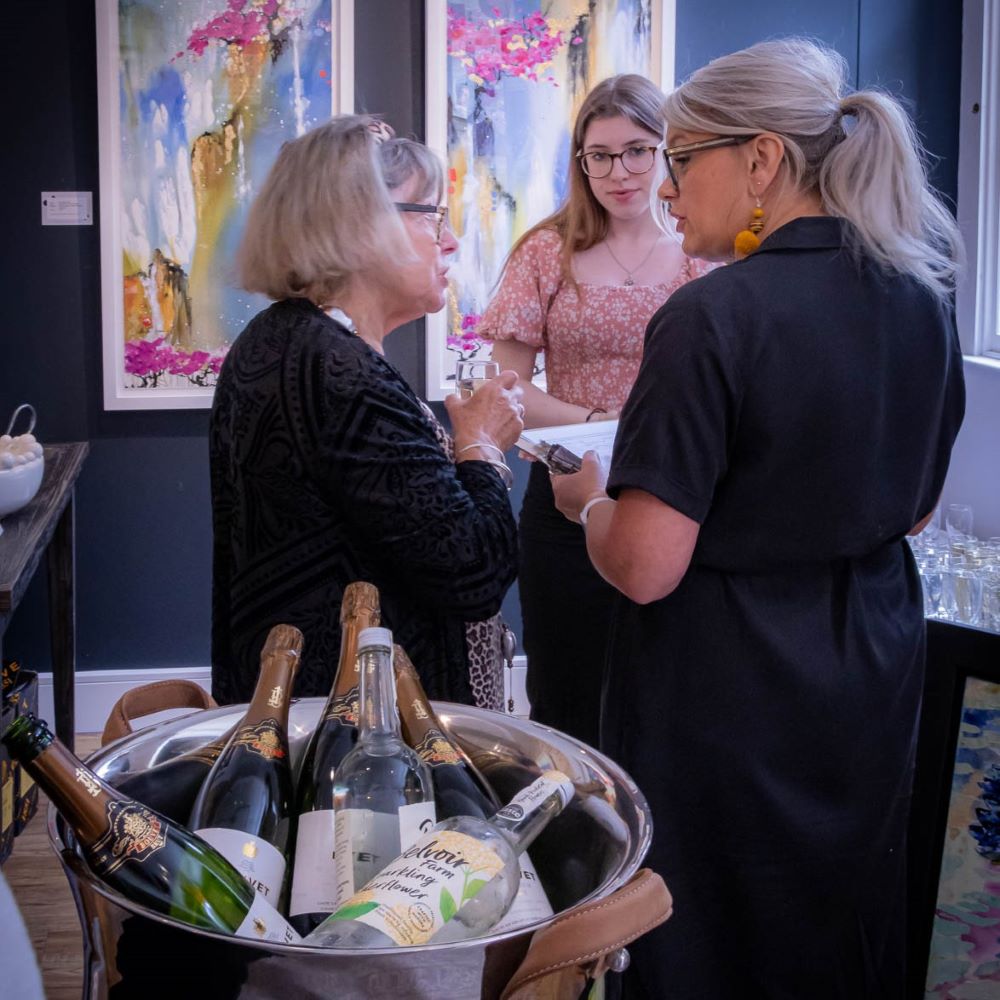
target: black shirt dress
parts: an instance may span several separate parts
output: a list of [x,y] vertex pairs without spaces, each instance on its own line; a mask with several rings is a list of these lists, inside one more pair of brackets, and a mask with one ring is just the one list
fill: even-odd
[[937,502],[965,407],[961,355],[949,309],[911,279],[887,273],[850,248],[848,224],[829,217],[798,218],[773,233],[752,256],[680,288],[650,322],[639,379],[621,415],[608,492],[638,487],[701,524],[690,568],[672,595],[642,607],[619,598],[611,642],[602,718],[602,748],[630,771],[653,809],[654,838],[649,860],[676,897],[674,917],[634,946],[627,998],[724,1000],[901,997],[904,983],[905,835],[923,671],[924,631],[920,583],[905,535]]

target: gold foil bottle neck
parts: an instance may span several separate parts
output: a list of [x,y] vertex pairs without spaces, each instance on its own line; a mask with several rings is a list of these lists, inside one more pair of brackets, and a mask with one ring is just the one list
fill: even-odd
[[301,655],[304,642],[304,638],[300,630],[294,626],[287,624],[278,624],[273,627],[268,634],[261,652],[262,659],[274,654],[291,654],[297,657]]
[[340,614],[340,621],[342,625],[360,613],[367,612],[373,617],[369,627],[377,627],[379,623],[379,591],[373,584],[359,581],[350,584],[346,587],[342,598]]
[[[415,667],[404,650],[398,644],[394,644],[393,665],[398,675],[403,675],[419,683],[419,675]],[[422,687],[419,694],[423,694]]]

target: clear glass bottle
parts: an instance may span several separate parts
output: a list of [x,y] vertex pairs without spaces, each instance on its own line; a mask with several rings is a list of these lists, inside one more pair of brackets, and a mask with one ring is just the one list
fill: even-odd
[[396,704],[391,631],[372,627],[361,632],[358,643],[361,684],[358,744],[341,762],[334,776],[334,795],[338,905],[377,874],[382,868],[435,823],[434,799],[429,771],[418,755],[402,739]]
[[199,928],[261,940],[291,943],[301,940],[284,918],[246,882],[240,873],[208,843],[145,806],[126,797],[108,785],[55,738],[44,722],[27,713],[16,720],[1,737],[12,757],[17,758],[51,800],[75,834],[93,872],[108,885],[132,901],[171,918]]
[[[441,821],[454,816],[469,816],[488,820],[497,810],[501,803],[461,748],[451,738],[437,716],[424,691],[416,669],[399,645],[394,647],[397,694],[403,737],[418,753],[430,769],[434,793],[436,814]],[[529,854],[526,850],[519,857],[520,881],[513,904],[495,929],[497,933],[546,919],[553,915],[553,909]]]
[[340,610],[341,642],[339,661],[330,693],[311,736],[298,772],[296,813],[298,817],[289,911],[291,923],[300,934],[308,933],[336,908],[335,825],[333,805],[333,780],[340,763],[357,742],[359,686],[357,644],[360,631],[379,624],[379,597],[377,588],[367,582],[353,582],[345,588]]
[[441,822],[409,848],[405,850],[304,940],[305,944],[329,947],[372,948],[446,943],[483,935],[495,927],[510,907],[520,883],[518,858],[547,824],[570,800],[575,792],[569,777],[558,771],[547,771],[488,820],[471,817],[454,817]]
[[253,697],[241,722],[203,784],[195,802],[188,827],[211,844],[240,871],[257,892],[281,910],[293,806],[293,782],[288,745],[287,724],[292,687],[302,651],[303,635],[295,626],[281,624],[270,630],[261,653],[261,668]]

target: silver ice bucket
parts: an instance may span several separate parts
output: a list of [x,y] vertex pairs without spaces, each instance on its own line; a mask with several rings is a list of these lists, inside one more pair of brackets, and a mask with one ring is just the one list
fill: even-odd
[[[375,950],[341,950],[262,943],[200,930],[162,916],[128,900],[98,881],[76,851],[59,816],[51,806],[47,817],[50,840],[61,859],[77,903],[84,935],[85,969],[84,998],[116,1000],[164,996],[221,1000],[228,997],[358,1000],[387,997],[397,1000],[496,1000],[525,956],[533,933],[549,920],[465,942],[434,946]],[[647,851],[651,836],[650,814],[643,795],[622,768],[593,749],[555,730],[494,712],[447,703],[435,703],[436,712],[481,765],[504,800],[530,781],[531,767],[557,768],[570,776],[581,791],[565,811],[548,825],[530,852],[557,914],[577,905],[609,894],[633,877]],[[92,755],[88,763],[103,777],[153,766],[219,736],[242,718],[245,706],[228,706],[174,718],[115,741]],[[299,758],[324,701],[313,697],[292,703],[289,728],[293,765]]]

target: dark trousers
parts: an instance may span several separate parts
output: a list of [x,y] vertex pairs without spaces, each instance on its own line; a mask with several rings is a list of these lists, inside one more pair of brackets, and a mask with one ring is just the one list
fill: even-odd
[[540,463],[533,464],[519,520],[519,590],[523,622],[522,642],[527,656],[527,691],[531,706],[530,719],[572,735],[593,747],[598,746],[600,702],[610,621],[618,593],[598,575],[589,561],[582,527],[567,520],[555,508],[547,469]]

